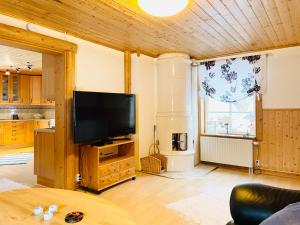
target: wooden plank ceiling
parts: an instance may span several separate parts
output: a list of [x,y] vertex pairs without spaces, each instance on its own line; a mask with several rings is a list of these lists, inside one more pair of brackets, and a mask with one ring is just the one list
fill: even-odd
[[203,59],[210,58],[244,52],[299,45],[300,41],[300,0],[192,0],[188,8],[183,12],[175,16],[167,18],[156,18],[146,14],[138,7],[136,0],[8,0],[0,0],[0,13],[63,32],[87,40],[123,51],[127,50],[136,51],[152,56],[156,56],[162,53],[174,51],[188,53],[194,58]]

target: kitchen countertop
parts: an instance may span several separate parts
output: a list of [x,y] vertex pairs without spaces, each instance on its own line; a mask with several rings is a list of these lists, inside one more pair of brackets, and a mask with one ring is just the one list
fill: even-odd
[[50,133],[55,133],[55,128],[38,128],[33,131],[37,132]]
[[17,122],[32,121],[47,121],[51,119],[37,119],[31,118],[33,119],[20,119],[16,120],[8,119],[0,119],[0,122]]

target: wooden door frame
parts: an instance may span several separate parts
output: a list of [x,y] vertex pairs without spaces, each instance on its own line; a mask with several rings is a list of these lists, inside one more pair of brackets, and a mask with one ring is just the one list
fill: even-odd
[[54,155],[55,165],[55,171],[54,188],[75,189],[76,185],[75,177],[78,169],[78,155],[77,147],[73,144],[72,125],[72,105],[73,91],[75,87],[75,69],[76,65],[75,58],[77,50],[77,45],[73,43],[65,41],[44,35],[4,24],[0,24],[0,44],[42,53],[52,54],[62,58],[64,65],[61,70],[62,72],[55,77],[55,86],[56,90],[55,103],[56,130],[55,135],[55,151]]

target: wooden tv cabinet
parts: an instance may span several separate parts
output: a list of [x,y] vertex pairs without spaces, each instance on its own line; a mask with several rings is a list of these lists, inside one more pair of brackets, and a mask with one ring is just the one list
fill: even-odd
[[[121,141],[114,141],[113,144],[110,144],[102,146],[92,146],[88,145],[80,147],[80,162],[82,181],[81,179],[80,185],[81,187],[100,193],[102,190],[119,183],[131,179],[135,179],[134,146],[134,141],[130,140],[123,140]],[[108,152],[114,152],[118,154],[116,154],[103,157]]]

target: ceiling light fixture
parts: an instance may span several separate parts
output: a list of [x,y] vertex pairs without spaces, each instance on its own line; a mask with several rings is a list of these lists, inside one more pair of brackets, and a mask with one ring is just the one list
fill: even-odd
[[175,15],[184,10],[188,5],[190,1],[191,0],[138,0],[138,4],[142,10],[149,14],[153,16],[160,17],[166,17]]
[[27,62],[26,64],[27,68],[31,71],[33,66],[30,62]]

